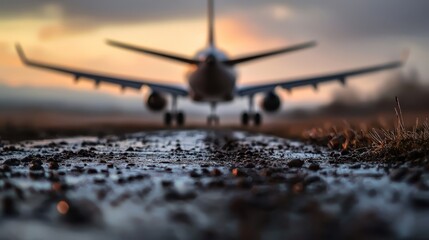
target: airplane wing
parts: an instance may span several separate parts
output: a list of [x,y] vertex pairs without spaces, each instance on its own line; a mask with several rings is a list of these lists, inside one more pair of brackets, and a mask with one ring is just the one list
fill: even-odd
[[177,96],[187,96],[188,92],[186,89],[176,86],[160,84],[154,83],[150,81],[141,80],[119,77],[110,76],[86,71],[78,70],[60,66],[48,64],[36,61],[30,60],[25,56],[24,52],[21,47],[17,43],[16,48],[20,58],[24,64],[30,66],[73,75],[77,81],[81,78],[85,78],[89,79],[93,81],[98,85],[103,82],[104,83],[108,83],[118,85],[123,89],[129,88],[134,89],[140,90],[143,86],[147,86],[155,91],[171,94]]
[[281,87],[286,90],[290,91],[295,88],[307,86],[312,86],[317,90],[318,85],[322,83],[334,81],[338,81],[343,84],[347,83],[346,82],[347,78],[370,73],[376,72],[384,70],[397,68],[403,66],[403,61],[397,61],[389,63],[370,67],[369,67],[347,71],[319,76],[299,79],[295,80],[294,79],[279,81],[273,81],[272,83],[241,87],[236,90],[236,94],[239,96],[250,96],[258,93],[267,92],[273,91],[276,87]]

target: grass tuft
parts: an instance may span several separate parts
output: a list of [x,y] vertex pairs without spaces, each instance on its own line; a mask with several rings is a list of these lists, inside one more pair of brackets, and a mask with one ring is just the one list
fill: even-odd
[[418,150],[429,151],[429,123],[427,118],[423,124],[419,124],[419,119],[417,119],[415,125],[411,129],[407,129],[405,125],[402,111],[400,103],[398,98],[396,98],[396,103],[397,105],[395,109],[396,117],[396,125],[394,130],[388,130],[384,129],[376,130],[378,129],[373,129],[368,133],[371,138],[372,142],[372,151],[380,153],[387,152],[391,154],[403,154],[411,151]]
[[396,120],[393,126],[393,130],[389,130],[385,127],[377,128],[373,128],[369,130],[365,128],[360,128],[360,130],[345,122],[343,128],[332,127],[328,128],[317,128],[304,132],[304,139],[312,141],[314,143],[326,145],[332,149],[337,150],[362,150],[367,154],[364,154],[365,158],[381,158],[385,160],[392,159],[410,159],[409,155],[414,158],[429,156],[429,122],[427,118],[423,123],[420,123],[418,117],[414,126],[407,128],[405,124],[404,117],[398,96],[396,102],[395,112]]

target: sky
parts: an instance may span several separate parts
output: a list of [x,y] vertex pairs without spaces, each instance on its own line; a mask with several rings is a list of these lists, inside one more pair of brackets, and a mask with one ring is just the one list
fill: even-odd
[[[95,90],[91,83],[74,84],[72,77],[25,67],[19,61],[14,49],[14,42],[20,42],[31,58],[78,68],[145,79],[155,79],[165,83],[186,84],[185,74],[187,66],[110,47],[104,42],[108,38],[152,48],[191,56],[207,44],[206,1],[188,0],[173,1],[169,0],[106,0],[102,1],[88,0],[16,0],[0,2],[0,87],[8,93],[8,98],[3,97],[1,101],[20,99],[35,99],[46,98],[83,104],[87,102],[103,102],[94,97],[73,100],[73,95],[82,96],[82,92],[89,93]],[[259,83],[327,73],[367,66],[399,59],[403,50],[409,50],[411,55],[407,64],[401,71],[406,72],[416,69],[424,79],[429,79],[429,70],[426,66],[429,58],[429,16],[426,12],[429,7],[429,1],[425,0],[326,0],[322,1],[310,0],[216,0],[216,31],[217,45],[231,56],[235,56],[280,47],[286,45],[314,40],[318,42],[318,47],[247,64],[237,68],[240,74],[239,84]],[[335,92],[342,90],[339,84],[331,83],[320,87],[317,93],[311,88],[297,90],[290,94],[279,92],[285,100],[284,108],[313,106],[331,101]],[[388,84],[392,75],[397,74],[397,70],[352,79],[346,87],[357,89],[363,98],[374,98],[379,90]],[[113,96],[119,107],[143,97],[148,91],[137,92],[131,90],[123,94],[117,87],[103,86],[98,91],[105,95]],[[230,111],[245,106],[243,100],[229,107]],[[70,97],[53,93],[62,88]],[[197,111],[209,111],[207,106],[196,106]],[[139,108],[144,105],[140,102],[131,104]]]

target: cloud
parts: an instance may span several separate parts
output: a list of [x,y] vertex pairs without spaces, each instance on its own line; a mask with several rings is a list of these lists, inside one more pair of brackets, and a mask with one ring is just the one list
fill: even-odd
[[[291,11],[296,10],[295,17],[316,20],[315,11],[324,19],[325,27],[337,32],[384,35],[409,34],[419,35],[428,33],[426,29],[429,18],[427,11],[429,7],[429,1],[423,0],[404,1],[400,0],[363,0],[355,1],[333,0],[326,0],[322,2],[314,0],[290,0],[286,2],[281,0],[269,0],[265,1],[255,0],[237,0],[227,1],[216,1],[217,9],[219,14],[236,14],[241,15],[259,9],[267,7],[274,8],[272,15],[281,19],[289,15]],[[36,15],[44,17],[60,13],[65,26],[74,27],[81,26],[82,21],[92,25],[96,24],[100,26],[108,24],[123,24],[132,22],[155,21],[184,18],[192,18],[205,16],[206,6],[205,1],[189,0],[182,0],[176,3],[169,0],[105,0],[101,2],[93,0],[86,1],[82,0],[69,1],[39,0],[17,0],[3,2],[0,11],[0,17],[14,17],[22,15]],[[313,21],[314,26],[320,26],[321,22]],[[258,20],[264,21],[263,17]]]

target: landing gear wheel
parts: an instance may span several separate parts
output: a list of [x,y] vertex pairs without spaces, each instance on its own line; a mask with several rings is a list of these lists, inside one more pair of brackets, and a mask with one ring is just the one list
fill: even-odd
[[253,117],[255,127],[256,126],[260,126],[262,123],[262,117],[260,113],[255,113]]
[[211,116],[208,116],[207,120],[207,124],[210,126],[215,125],[219,125],[220,119],[218,116],[214,115],[209,115]]
[[178,112],[176,116],[176,121],[178,126],[183,126],[185,123],[185,114],[182,112]]
[[164,124],[167,126],[171,126],[172,124],[173,119],[173,115],[169,112],[167,112],[166,114],[165,112],[164,119]]
[[247,126],[249,123],[250,117],[248,113],[247,112],[243,112],[245,113],[242,113],[241,118],[241,122],[243,126]]

